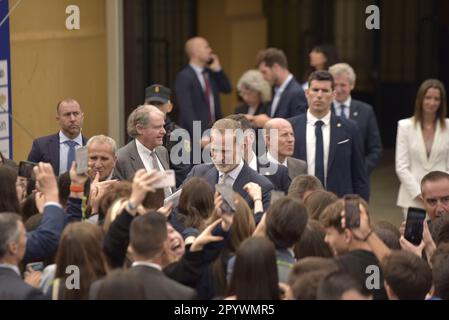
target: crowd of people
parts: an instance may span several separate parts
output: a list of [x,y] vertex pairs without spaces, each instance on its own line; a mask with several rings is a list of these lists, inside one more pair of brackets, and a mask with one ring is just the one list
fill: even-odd
[[[172,90],[156,83],[146,88],[144,104],[134,108],[127,120],[128,143],[119,148],[113,138],[103,135],[85,137],[82,132],[84,112],[79,102],[70,97],[57,103],[56,116],[60,132],[34,140],[27,161],[33,164],[32,173],[26,174],[11,160],[0,157],[0,299],[107,300],[111,299],[156,300],[226,299],[231,300],[291,300],[449,299],[449,143],[446,90],[437,79],[426,80],[418,90],[413,117],[398,122],[396,153],[396,171],[401,184],[397,204],[404,210],[404,223],[399,227],[387,221],[371,222],[369,206],[369,178],[382,157],[382,144],[373,107],[350,96],[356,84],[356,75],[350,64],[338,62],[329,46],[317,46],[311,53],[311,68],[306,85],[301,85],[289,70],[287,58],[281,49],[271,48],[260,51],[255,60],[256,69],[246,71],[236,85],[240,100],[234,115],[222,116],[219,94],[231,92],[231,83],[205,38],[195,37],[187,41],[185,50],[190,62],[178,73],[174,90],[177,102],[172,104]],[[409,207],[423,208],[427,216],[419,233],[421,241],[413,243],[403,235]],[[88,171],[80,171],[81,164],[76,161],[77,150],[83,146],[87,148]],[[174,106],[180,111],[178,124],[168,117]],[[349,207],[348,195],[357,200],[355,206]],[[172,171],[175,177],[168,183]]]

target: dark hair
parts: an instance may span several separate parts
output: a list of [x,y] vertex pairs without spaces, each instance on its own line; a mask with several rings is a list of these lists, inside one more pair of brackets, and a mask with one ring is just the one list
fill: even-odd
[[259,51],[256,57],[256,67],[258,67],[262,62],[266,64],[267,66],[271,68],[274,64],[278,64],[278,65],[283,68],[287,70],[288,66],[287,58],[285,54],[282,50],[275,48],[269,48]]
[[[433,238],[437,247],[441,244],[444,243],[449,243],[449,215],[444,215],[442,216],[437,218],[437,220],[441,221],[441,225],[436,236],[436,237]],[[430,225],[431,226],[435,223],[435,218]]]
[[179,211],[183,216],[179,217],[183,220],[183,224],[185,228],[195,228],[202,231],[206,225],[206,221],[211,214],[214,207],[214,192],[212,188],[204,178],[196,177],[192,177],[184,184],[179,201],[178,207]]
[[423,103],[425,95],[430,88],[438,89],[440,93],[441,103],[436,113],[436,117],[435,121],[439,121],[441,127],[444,128],[446,127],[445,121],[447,114],[447,110],[446,91],[443,83],[436,79],[428,79],[423,82],[419,88],[417,94],[415,101],[415,105],[414,118],[415,124],[419,122],[422,127],[423,123]]
[[313,52],[322,53],[326,58],[325,67],[326,71],[331,66],[338,62],[338,55],[335,46],[334,46],[330,44],[324,44],[322,45],[318,45],[314,47],[311,51]]
[[153,211],[134,219],[131,224],[130,233],[130,245],[135,253],[148,259],[152,259],[163,249],[163,245],[167,237],[167,228],[165,216],[159,212]]
[[332,90],[334,90],[335,86],[334,78],[330,72],[326,70],[319,70],[311,73],[308,79],[309,89],[311,86],[312,81],[330,81]]
[[[62,299],[69,300],[88,299],[89,289],[92,283],[98,279],[106,275],[108,269],[106,256],[103,252],[103,234],[100,228],[93,224],[86,222],[76,222],[67,225],[61,236],[56,256],[56,266],[55,279],[59,278],[62,285],[70,274],[65,273],[68,266],[74,265],[79,268],[80,278],[80,290],[63,290]],[[64,285],[59,286],[64,288]]]
[[6,255],[8,248],[8,244],[12,241],[18,242],[20,234],[19,232],[18,221],[20,221],[20,217],[18,214],[14,213],[2,212],[4,213],[0,213],[0,258],[2,258]]
[[122,198],[129,198],[131,195],[132,183],[128,181],[120,181],[111,185],[106,189],[104,194],[99,201],[98,212],[97,211],[99,225],[103,225],[107,213],[110,208],[117,199]]
[[296,259],[300,259],[311,256],[320,257],[333,257],[332,251],[329,245],[324,241],[326,233],[324,228],[319,222],[315,220],[309,219],[306,227],[299,241],[295,245],[294,250]]
[[387,221],[378,221],[373,228],[373,230],[380,239],[384,242],[386,246],[392,250],[401,250],[401,246],[399,240],[401,235],[399,229],[391,223]]
[[417,256],[407,251],[393,251],[392,253],[384,258],[381,263],[383,275],[386,282],[397,297],[401,300],[424,300],[432,285],[432,271],[426,262]]
[[276,254],[274,244],[264,237],[251,237],[242,242],[237,251],[234,268],[229,288],[228,295],[236,295],[237,300],[276,300],[280,299],[280,293],[278,283],[279,282],[276,261]]
[[293,294],[294,299],[299,300],[317,300],[317,293],[319,285],[324,278],[329,274],[329,270],[316,270],[318,271],[313,271],[303,274],[301,277],[297,278],[291,286],[292,296]]
[[19,200],[18,202],[16,187],[17,173],[12,169],[6,166],[0,166],[0,212],[10,212],[19,213],[20,211]]
[[91,297],[97,300],[143,300],[146,298],[144,286],[142,281],[132,269],[123,270],[119,269],[113,271],[100,281],[97,293],[95,297]]
[[340,270],[330,273],[324,277],[320,284],[318,288],[317,295],[317,300],[341,300],[343,294],[350,290],[355,290],[361,294],[363,294],[363,289],[361,283],[351,275],[348,273]]
[[21,209],[20,211],[22,215],[23,221],[24,223],[32,216],[39,213],[38,209],[36,205],[36,195],[35,193],[31,193],[31,194],[27,196],[23,202],[21,204]]
[[314,176],[310,175],[299,175],[294,178],[291,183],[288,192],[288,196],[300,199],[300,200],[304,200],[304,193],[307,191],[324,190],[324,189],[319,179]]
[[449,245],[448,243],[443,243],[437,247],[437,249],[431,259],[432,265],[432,271],[434,291],[435,291],[434,295],[444,300],[449,300]]
[[427,182],[436,182],[444,179],[449,180],[449,174],[445,172],[441,171],[432,171],[428,173],[421,179],[421,185],[420,183],[421,188],[421,192],[422,194],[423,185]]
[[328,191],[322,190],[316,190],[311,192],[305,200],[304,198],[304,204],[306,208],[310,218],[318,220],[321,214],[326,207],[331,204],[338,200],[338,197],[333,193]]
[[[71,183],[70,172],[68,171],[59,176],[57,181],[58,185],[59,193],[59,198],[60,202],[63,207],[66,207],[67,201],[70,194],[70,187]],[[87,198],[89,196],[90,188],[90,183],[92,182],[88,178],[84,185],[84,194]]]
[[332,227],[336,229],[339,233],[341,233],[345,230],[342,228],[341,221],[341,213],[344,209],[344,202],[343,200],[339,200],[326,207],[325,209],[320,216],[319,222],[322,224],[324,228],[328,228]]
[[269,208],[266,214],[266,233],[268,237],[275,245],[277,249],[285,249],[294,245],[301,237],[307,224],[308,216],[305,206],[298,200],[290,197],[282,197],[272,204]]

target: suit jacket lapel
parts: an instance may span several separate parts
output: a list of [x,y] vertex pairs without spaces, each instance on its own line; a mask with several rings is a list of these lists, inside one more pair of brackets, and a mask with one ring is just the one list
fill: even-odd
[[329,170],[332,164],[335,157],[337,147],[337,143],[343,140],[345,138],[342,134],[342,127],[341,122],[339,118],[333,115],[331,115],[330,128],[330,136],[329,155],[328,159],[327,172],[329,172]]
[[334,116],[335,114],[336,116],[335,105],[332,101],[331,106],[331,112]]
[[219,183],[218,182],[218,171],[215,166],[215,165],[212,164],[211,166],[205,174],[204,177],[209,183],[214,190],[215,188],[215,184]]
[[248,171],[248,170],[252,170],[245,164],[244,164],[239,174],[234,182],[233,187],[234,191],[241,193],[239,190],[243,190],[244,183],[249,181],[248,177],[247,179]]
[[132,144],[132,147],[129,153],[129,156],[131,160],[131,162],[130,162],[134,172],[140,169],[145,168],[144,164],[138,153],[136,144],[136,140],[134,140]]
[[359,114],[359,108],[357,104],[355,104],[353,99],[351,100],[350,109],[350,119],[356,120]]
[[299,151],[299,158],[305,160],[303,161],[307,161],[307,138],[306,134],[307,128],[307,115],[304,115],[306,116],[300,118],[299,121],[300,121],[298,133],[299,141],[295,143],[295,147],[300,146]]
[[59,175],[60,159],[60,144],[59,133],[53,136],[48,142],[48,153],[50,156],[50,162],[53,167],[53,168],[57,169],[55,173],[57,175]]
[[295,162],[290,160],[292,159],[289,156],[287,159],[287,167],[289,175],[293,180],[292,176],[293,177],[296,176],[296,172],[298,171],[298,168]]
[[156,154],[164,169],[165,170],[169,170],[170,168],[170,166],[168,162],[166,161],[168,160],[165,153],[161,148],[157,147],[155,150]]
[[[188,67],[190,71],[191,75],[194,79],[193,83],[196,88],[195,90],[198,92],[204,92],[203,87],[202,87],[197,75],[195,71],[189,63]],[[205,104],[206,102],[205,94],[201,94],[201,97],[204,102]],[[211,89],[212,91],[212,88]]]
[[[286,96],[288,92],[288,91],[293,83],[294,79],[295,78],[292,78],[282,93],[278,102],[274,116],[274,117],[278,117],[278,115],[281,109],[282,103],[287,99]],[[270,111],[271,113],[271,110]]]

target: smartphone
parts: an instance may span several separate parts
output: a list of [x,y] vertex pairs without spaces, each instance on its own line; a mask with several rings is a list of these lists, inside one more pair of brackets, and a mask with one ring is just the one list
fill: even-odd
[[207,61],[207,65],[210,65],[214,62],[214,58],[212,57]]
[[423,224],[425,220],[426,216],[426,210],[420,208],[416,208],[410,207],[408,209],[405,229],[404,233],[404,237],[410,242],[415,245],[419,245],[422,240]]
[[163,189],[169,187],[175,187],[176,185],[175,173],[174,170],[168,170],[164,171],[160,171],[159,173],[162,177],[160,180],[154,183],[153,187],[157,189]]
[[359,207],[360,201],[359,196],[355,194],[349,194],[344,196],[345,205],[345,209],[346,227],[350,229],[360,227],[360,211]]
[[179,203],[179,200],[181,195],[182,189],[177,190],[177,191],[166,198],[164,200],[164,207],[168,206],[170,203],[173,204],[173,207],[177,207]]
[[216,184],[215,187],[216,191],[222,196],[223,200],[223,204],[221,208],[222,212],[234,213],[236,209],[234,201],[234,192],[231,186],[223,184]]
[[76,148],[75,154],[76,168],[76,172],[78,175],[87,174],[88,170],[88,151],[86,146],[84,146],[77,149]]
[[20,161],[19,166],[18,176],[33,180],[35,179],[33,168],[37,165],[36,163],[28,161]]
[[41,273],[44,269],[44,263],[42,262],[33,262],[35,263],[30,263],[26,265],[26,270],[40,271]]
[[279,199],[285,196],[285,193],[281,191],[276,190],[273,190],[272,192],[271,190],[271,194],[270,205],[277,201]]

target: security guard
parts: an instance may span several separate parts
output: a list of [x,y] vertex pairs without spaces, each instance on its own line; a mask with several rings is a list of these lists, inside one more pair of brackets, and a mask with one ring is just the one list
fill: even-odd
[[[171,141],[170,137],[171,137],[173,131],[177,129],[183,129],[170,119],[168,115],[173,109],[173,105],[170,100],[171,90],[164,86],[158,84],[154,84],[146,88],[145,93],[145,104],[155,106],[163,112],[166,116],[164,129],[166,130],[166,134],[164,137],[163,145],[168,151],[170,155],[173,147],[179,143],[183,143],[183,152],[189,153],[188,159],[191,159],[191,147],[190,140],[187,139],[183,141],[181,137],[175,141]],[[173,164],[172,157],[170,156],[170,167],[175,171],[177,188],[185,179],[191,168],[191,164]]]

